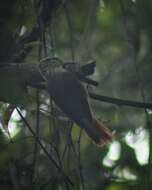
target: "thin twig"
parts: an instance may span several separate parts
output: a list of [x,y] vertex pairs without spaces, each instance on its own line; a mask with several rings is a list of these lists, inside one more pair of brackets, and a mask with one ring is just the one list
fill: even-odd
[[16,169],[15,165],[13,161],[11,164],[10,162],[9,168],[10,176],[12,184],[14,190],[20,190],[21,189],[18,177],[17,172],[17,167]]
[[79,170],[80,178],[82,189],[83,190],[85,190],[85,186],[84,181],[82,169],[81,158],[81,145],[80,147],[81,142],[82,130],[80,130],[80,132],[78,140],[78,162]]
[[71,51],[71,57],[74,62],[75,59],[75,53],[74,49],[73,36],[72,29],[73,29],[71,20],[68,8],[66,5],[66,3],[64,3],[63,6],[65,14],[68,27],[70,35],[70,43],[71,49],[70,47]]
[[69,184],[73,186],[73,183],[72,182],[69,178],[64,172],[63,170],[62,172],[62,169],[54,159],[48,152],[45,148],[43,144],[41,143],[40,139],[38,139],[35,133],[31,127],[22,114],[18,108],[16,106],[16,109],[22,120],[25,124],[29,130],[32,134],[34,138],[35,138],[42,149],[46,155],[49,159],[54,165],[62,174],[65,178]]
[[[33,169],[31,179],[32,188],[33,186],[33,181],[35,172],[37,159],[38,155],[39,148],[38,147],[38,143],[36,139],[35,140],[34,148],[33,157]],[[40,104],[39,99],[39,90],[37,90],[36,95],[37,104],[36,115],[36,134],[35,132],[37,139],[39,139],[39,118],[40,114],[39,105]]]

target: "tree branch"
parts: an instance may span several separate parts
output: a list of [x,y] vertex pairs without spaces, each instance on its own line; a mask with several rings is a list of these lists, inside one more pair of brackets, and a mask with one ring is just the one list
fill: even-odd
[[114,98],[106,96],[98,95],[100,94],[89,93],[89,96],[93,99],[99,101],[101,101],[109,103],[115,104],[119,106],[129,106],[138,108],[142,108],[151,109],[152,111],[152,103],[147,103],[135,101],[130,100],[126,100],[117,98]]
[[25,124],[29,130],[32,134],[35,139],[46,155],[49,159],[54,165],[61,173],[65,178],[66,182],[67,182],[71,185],[73,186],[73,184],[69,177],[65,174],[61,167],[60,167],[56,161],[52,156],[46,149],[42,143],[41,142],[39,138],[38,138],[33,130],[22,114],[18,108],[16,106],[16,109],[22,120]]
[[[30,66],[26,64],[20,65],[15,64],[10,67],[8,66],[7,68],[5,67],[0,68],[0,71],[7,74],[7,69],[12,71],[9,72],[20,73],[20,75],[18,76],[20,80],[27,81],[24,83],[28,86],[31,86],[37,88],[46,90],[46,86],[43,84],[40,83],[43,82],[43,78],[42,77],[38,71],[36,64],[30,65]],[[100,95],[99,94],[89,93],[90,97],[95,100],[100,101],[101,101],[114,104],[120,106],[129,106],[138,108],[142,108],[151,109],[152,111],[152,103],[139,102],[137,101],[127,100],[116,98]],[[1,101],[5,101],[2,99],[1,97]],[[1,81],[3,78],[1,79],[0,77]],[[81,78],[78,79],[81,80]],[[91,80],[90,77],[89,80]]]

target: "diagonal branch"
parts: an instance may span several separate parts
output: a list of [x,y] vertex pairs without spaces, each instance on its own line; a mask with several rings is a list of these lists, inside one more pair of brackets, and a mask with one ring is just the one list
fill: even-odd
[[22,120],[25,124],[29,130],[32,134],[34,138],[35,138],[39,145],[42,149],[46,155],[49,159],[54,165],[62,174],[65,178],[65,179],[69,184],[73,186],[73,184],[69,177],[66,175],[62,169],[58,164],[54,158],[49,153],[41,142],[39,138],[38,138],[33,130],[22,114],[18,108],[16,106],[16,109]]
[[[22,78],[23,84],[22,85],[34,87],[40,89],[46,90],[46,86],[41,82],[44,82],[42,77],[38,71],[36,64],[29,65],[25,64],[19,65],[15,64],[9,67],[9,65],[7,68],[5,67],[0,68],[1,73],[6,73],[7,75],[7,71],[17,73],[15,72],[20,73],[19,77],[18,75],[20,82]],[[151,109],[152,111],[152,103],[148,103],[135,101],[131,100],[127,100],[116,98],[105,96],[93,93],[89,93],[89,94],[92,100],[93,99],[99,101],[101,101],[114,104],[121,106],[129,106],[138,108],[142,108]],[[79,81],[80,79],[83,82],[87,82],[87,83],[96,85],[96,82],[89,78],[85,78],[87,81],[82,80],[83,79],[79,77]],[[1,99],[1,96],[0,99],[1,101],[5,101],[4,97],[3,95]],[[3,78],[1,79],[0,77],[1,81]],[[89,79],[89,81],[87,80]],[[2,95],[2,92],[1,93]]]
[[138,108],[142,108],[151,109],[152,111],[152,103],[147,103],[135,101],[130,100],[126,100],[117,98],[110,97],[97,94],[91,93],[89,93],[89,96],[93,99],[99,101],[110,103],[115,104],[119,106],[129,106]]

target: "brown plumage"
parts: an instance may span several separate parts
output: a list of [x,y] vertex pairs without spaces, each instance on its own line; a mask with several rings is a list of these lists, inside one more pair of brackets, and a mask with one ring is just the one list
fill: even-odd
[[101,147],[103,146],[112,140],[112,134],[109,129],[104,126],[101,122],[97,121],[94,117],[88,102],[88,96],[84,87],[75,75],[72,73],[63,69],[55,69],[48,77],[48,91],[54,100],[55,102],[68,117],[76,123],[83,129],[85,130],[88,135],[97,145]]

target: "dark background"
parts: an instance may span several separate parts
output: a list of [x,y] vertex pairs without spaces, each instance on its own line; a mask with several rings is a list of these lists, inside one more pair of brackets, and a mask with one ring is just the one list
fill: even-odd
[[[131,190],[139,189],[150,190],[152,185],[152,151],[151,110],[107,103],[98,101],[90,100],[94,112],[115,134],[114,142],[110,145],[103,148],[97,148],[80,128],[67,119],[61,111],[57,108],[49,97],[45,90],[38,90],[25,86],[30,72],[23,68],[18,72],[15,66],[24,63],[26,68],[34,63],[35,67],[42,58],[51,57],[58,57],[65,62],[70,62],[74,61],[82,65],[94,60],[96,61],[96,71],[91,77],[99,82],[99,86],[95,87],[89,86],[89,91],[107,96],[128,100],[144,102],[151,102],[152,98],[152,77],[151,73],[152,67],[152,1],[148,0],[69,0],[62,1],[60,0],[0,0],[0,115],[1,121],[5,120],[9,120],[9,127],[11,138],[13,142],[11,142],[1,122],[0,141],[0,190],[16,190],[25,189],[47,190],[78,189],[95,190],[99,189],[106,190]],[[13,115],[8,113],[8,105],[16,104],[28,123],[30,128],[34,130],[37,137],[43,146],[41,147],[27,128],[27,124],[23,119],[19,117],[18,112],[14,110]],[[45,150],[50,154],[48,156]],[[69,181],[66,176],[70,177]]]

